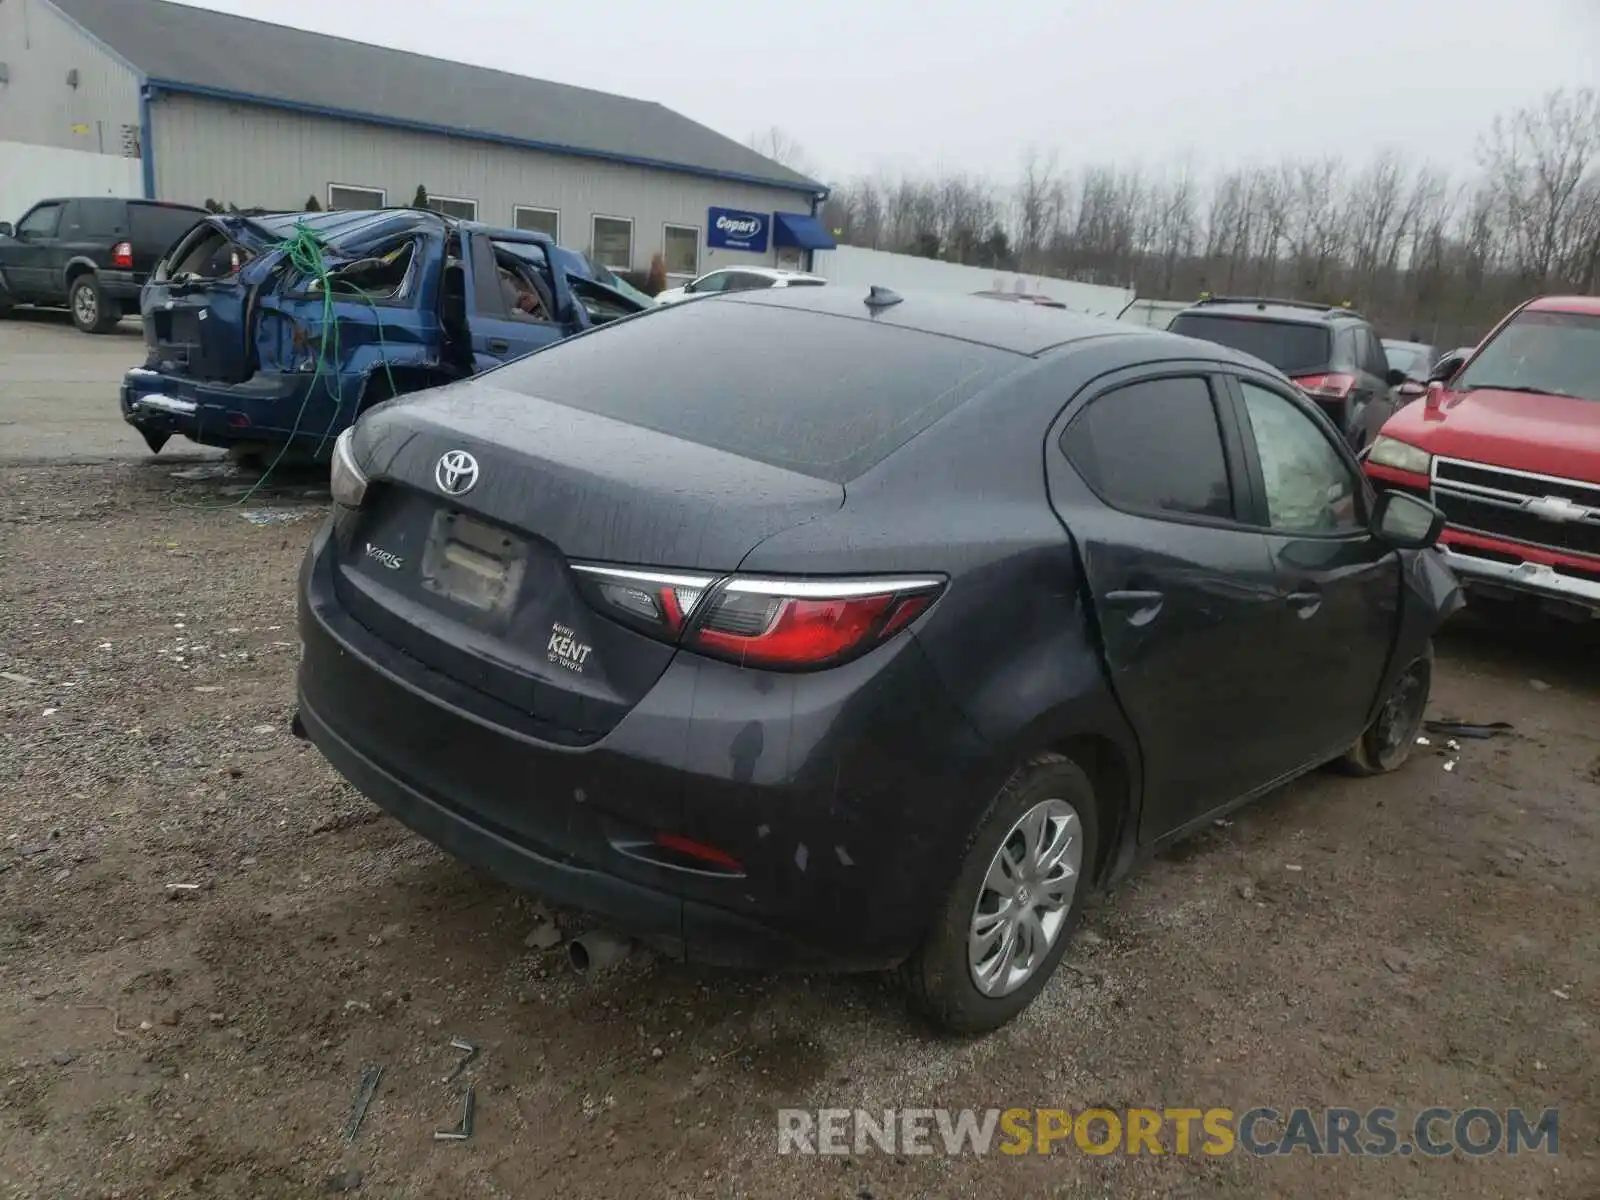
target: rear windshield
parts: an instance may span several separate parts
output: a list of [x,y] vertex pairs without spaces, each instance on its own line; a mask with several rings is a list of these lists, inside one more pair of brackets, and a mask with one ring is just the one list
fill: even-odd
[[206,214],[185,209],[133,203],[129,205],[130,218],[130,238],[143,251],[162,254],[194,226]]
[[495,385],[838,484],[855,478],[992,382],[1027,362],[1026,358],[999,349],[860,320],[755,304],[711,300],[654,310],[601,332],[565,341],[493,372]]
[[1502,388],[1600,401],[1600,317],[1582,314],[1524,310],[1480,350],[1468,367],[1450,383],[1453,390],[1464,391],[1479,388]]
[[1410,344],[1391,344],[1384,347],[1387,363],[1391,369],[1402,371],[1413,377],[1420,377],[1431,366],[1429,348]]
[[1291,375],[1326,369],[1331,359],[1331,331],[1323,326],[1240,317],[1186,313],[1178,315],[1169,328],[1171,332],[1226,346],[1244,352],[1264,361],[1286,374]]

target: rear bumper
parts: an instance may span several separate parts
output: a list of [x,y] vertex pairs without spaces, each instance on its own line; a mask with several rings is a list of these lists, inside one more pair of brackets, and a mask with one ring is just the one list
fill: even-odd
[[[337,536],[330,522],[309,550],[301,575],[299,703],[306,732],[335,768],[379,806],[452,854],[504,880],[585,912],[676,957],[697,963],[872,970],[893,966],[915,949],[955,873],[966,836],[981,807],[990,754],[949,701],[912,637],[844,667],[807,676],[772,675],[679,653],[647,695],[600,740],[577,747],[540,740],[523,715],[401,653],[356,622],[339,600],[333,562]],[[742,863],[742,873],[684,869],[641,854],[661,832],[714,846]]]
[[[307,405],[312,379],[310,375],[258,374],[241,384],[207,382],[139,367],[126,372],[120,391],[120,408],[125,420],[145,434],[180,435],[201,444],[224,447],[245,443],[280,443],[290,440],[292,430],[299,441],[329,442],[351,421],[360,384],[348,386],[352,401],[330,426],[329,414],[335,405]],[[304,418],[296,431],[296,418],[307,408]]]
[[535,892],[556,904],[585,911],[664,954],[677,959],[694,961],[743,966],[777,966],[816,960],[816,956],[754,921],[557,857],[473,819],[472,815],[435,800],[377,763],[341,737],[311,703],[302,684],[299,710],[308,737],[342,776],[385,811],[451,855],[483,869],[512,886]]
[[136,312],[144,278],[136,275],[133,271],[109,269],[97,271],[97,276],[102,296],[122,303],[125,309],[131,312]]

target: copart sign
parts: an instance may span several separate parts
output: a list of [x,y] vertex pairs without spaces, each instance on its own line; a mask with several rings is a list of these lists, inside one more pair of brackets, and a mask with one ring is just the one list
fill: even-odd
[[765,253],[768,247],[770,214],[712,207],[708,212],[707,246],[711,248],[730,249],[754,253]]

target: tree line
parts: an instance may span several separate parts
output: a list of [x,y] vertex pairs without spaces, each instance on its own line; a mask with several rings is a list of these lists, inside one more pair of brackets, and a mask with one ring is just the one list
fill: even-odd
[[[1539,292],[1600,293],[1600,90],[1560,89],[1497,117],[1480,137],[1474,170],[1461,175],[1387,150],[1360,164],[1313,154],[1269,165],[1236,166],[1204,177],[1189,164],[1165,171],[1111,164],[1064,168],[1057,159],[1030,155],[1009,185],[971,174],[849,180],[832,186],[823,219],[841,243],[978,265],[1136,288],[1140,297],[1191,299],[1202,293],[1279,296],[1351,304],[1373,318],[1387,336],[1416,335],[1443,348],[1476,341],[1512,306]],[[750,143],[804,170],[803,152],[777,129]]]

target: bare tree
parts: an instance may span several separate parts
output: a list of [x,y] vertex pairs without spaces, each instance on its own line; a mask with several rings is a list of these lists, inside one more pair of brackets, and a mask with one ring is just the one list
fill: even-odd
[[1542,102],[1506,113],[1483,136],[1481,172],[1463,179],[1387,152],[1353,165],[1316,157],[1228,168],[1205,178],[1185,164],[1160,175],[1113,164],[1087,164],[1066,171],[1054,157],[1028,152],[1010,186],[960,172],[853,180],[834,187],[823,214],[843,242],[988,266],[1017,265],[1029,272],[1135,287],[1141,294],[1184,299],[1204,291],[1350,301],[1400,337],[1416,332],[1441,345],[1475,341],[1512,305],[1537,289],[1600,290],[1600,95],[1593,89],[1551,92]]
[[779,127],[774,125],[763,131],[752,133],[746,140],[747,146],[767,158],[799,173],[809,175],[813,174],[808,157],[801,143]]

